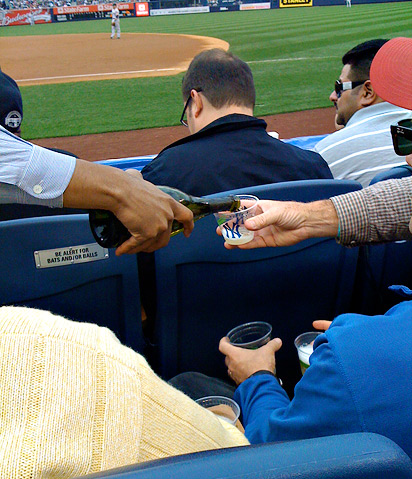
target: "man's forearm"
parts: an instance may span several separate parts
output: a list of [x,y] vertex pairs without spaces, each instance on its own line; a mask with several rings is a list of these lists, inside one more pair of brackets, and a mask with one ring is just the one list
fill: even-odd
[[121,170],[111,167],[97,164],[78,159],[76,162],[76,166],[71,180],[63,195],[63,207],[105,209],[115,212],[122,205],[122,199],[127,193],[128,175]]
[[330,200],[315,201],[317,202],[308,203],[305,207],[305,212],[306,218],[303,225],[307,238],[318,237],[335,237],[338,235],[339,223],[337,212],[333,204]]

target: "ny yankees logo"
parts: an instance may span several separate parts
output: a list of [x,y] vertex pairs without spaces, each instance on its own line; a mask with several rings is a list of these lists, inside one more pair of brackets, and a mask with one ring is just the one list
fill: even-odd
[[223,227],[226,231],[227,237],[233,239],[242,237],[242,235],[239,230],[240,225],[237,223],[233,223],[231,226],[229,223],[225,223],[224,225],[223,223]]

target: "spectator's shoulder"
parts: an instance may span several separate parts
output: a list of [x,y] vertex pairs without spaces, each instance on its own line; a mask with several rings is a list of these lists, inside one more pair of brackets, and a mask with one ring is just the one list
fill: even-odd
[[313,149],[316,152],[322,154],[322,151],[329,147],[347,139],[349,139],[353,136],[357,134],[356,129],[348,128],[348,126],[329,134],[315,145]]
[[172,148],[166,148],[147,165],[143,168],[141,172],[145,180],[158,184],[169,184],[167,181],[176,176],[181,169],[178,161],[186,156],[179,154],[179,147],[174,147]]
[[174,161],[182,157],[180,153],[182,149],[178,146],[171,146],[167,147],[158,154],[142,171],[158,169],[164,167],[170,168],[174,166]]

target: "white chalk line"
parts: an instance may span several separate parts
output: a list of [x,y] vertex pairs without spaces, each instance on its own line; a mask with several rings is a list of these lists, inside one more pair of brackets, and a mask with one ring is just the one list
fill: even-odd
[[262,60],[250,61],[246,62],[249,64],[264,63],[268,63],[289,62],[298,61],[315,60],[319,60],[336,58],[337,57],[329,56],[323,56],[321,57],[302,57],[288,58],[270,59]]
[[144,73],[148,73],[168,71],[176,71],[176,68],[166,68],[162,69],[157,69],[143,70],[133,71],[117,72],[97,73],[83,74],[71,75],[59,76],[45,77],[26,79],[19,79],[15,82],[23,82],[40,81],[47,80],[66,79],[71,78],[92,77],[99,76],[118,75],[133,74]]
[[[162,69],[153,69],[132,71],[118,72],[96,73],[85,74],[69,75],[60,76],[44,77],[25,79],[19,79],[15,81],[22,83],[23,82],[44,81],[74,78],[107,76],[126,75],[133,74],[150,73],[170,71],[176,71],[176,68],[164,68]],[[336,58],[334,57],[326,57],[304,57],[272,59],[249,61],[246,63],[251,64],[266,63],[289,62],[297,61],[316,60],[320,60],[330,58]]]

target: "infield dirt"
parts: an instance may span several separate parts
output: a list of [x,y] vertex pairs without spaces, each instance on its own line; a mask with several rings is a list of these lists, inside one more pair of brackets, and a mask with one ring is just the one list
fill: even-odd
[[189,35],[137,33],[122,33],[120,40],[111,38],[109,33],[46,35],[42,36],[0,37],[0,49],[2,53],[2,69],[15,79],[19,86],[126,78],[177,74],[186,70],[192,58],[202,50],[218,47],[227,50],[230,44],[217,38]]
[[[68,137],[41,139],[32,141],[40,146],[60,148],[71,152],[81,158],[93,161],[114,158],[120,158],[144,155],[157,154],[166,146],[188,134],[187,128],[180,126],[175,127],[159,128],[140,130]],[[328,108],[275,115],[276,116],[263,117],[268,124],[268,131],[277,131],[282,139],[289,138],[330,133],[334,131],[334,108]]]
[[[170,75],[185,71],[193,57],[202,50],[218,47],[228,50],[229,43],[216,38],[188,35],[123,33],[120,40],[111,40],[109,30],[107,34],[71,34],[36,36],[30,36],[30,43],[26,37],[0,37],[0,48],[2,52],[2,68],[15,79],[20,86],[28,85],[148,76]],[[111,158],[119,158],[155,154],[159,153],[165,146],[187,135],[189,130],[182,126],[88,135],[32,140],[36,144],[47,147],[54,147],[69,151],[81,158],[93,161]],[[334,108],[280,114],[264,118],[268,124],[268,131],[276,131],[282,139],[294,137],[323,134],[334,132]]]

